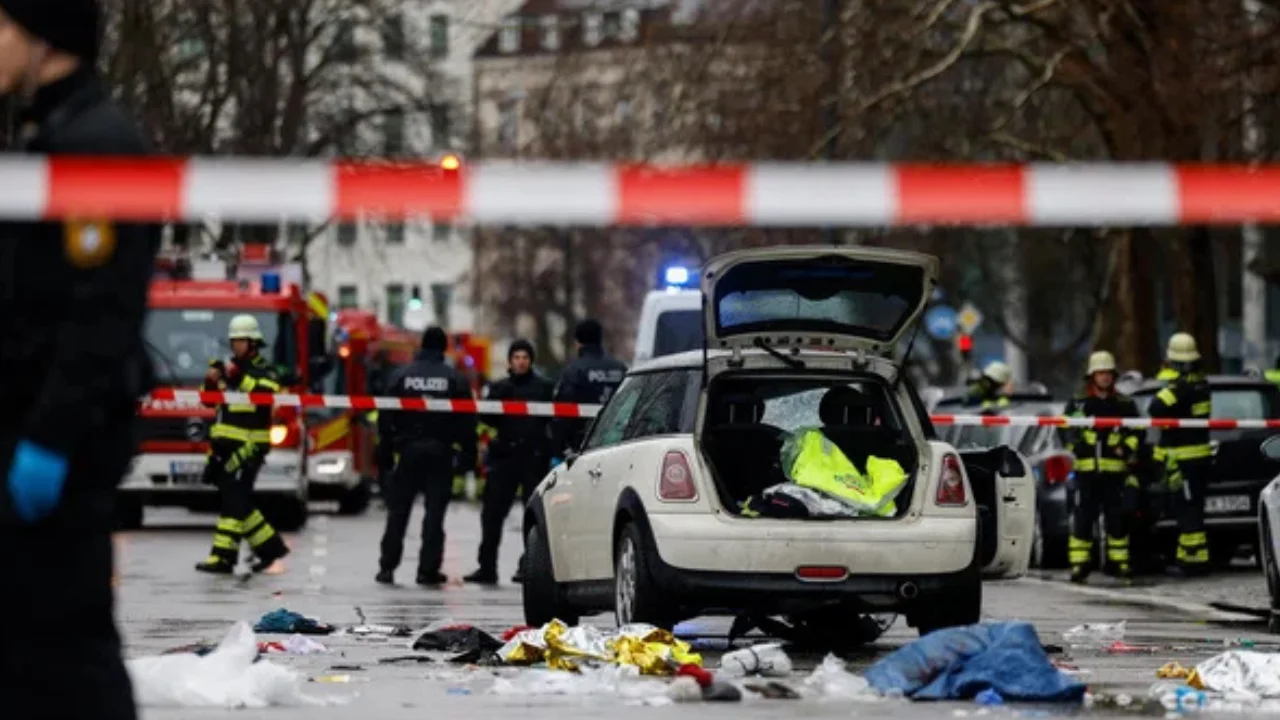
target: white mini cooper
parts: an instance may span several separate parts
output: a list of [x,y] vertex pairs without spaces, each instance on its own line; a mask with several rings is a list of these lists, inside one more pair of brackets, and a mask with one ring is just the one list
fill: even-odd
[[[1026,572],[1033,533],[1034,485],[1024,460],[1008,447],[964,454],[938,439],[918,395],[893,356],[900,341],[913,335],[936,281],[939,259],[928,255],[864,248],[782,247],[735,252],[712,260],[702,277],[706,349],[661,358],[634,369],[596,418],[580,451],[547,475],[531,499],[523,519],[527,563],[522,603],[530,626],[613,610],[618,623],[644,622],[664,626],[705,614],[775,617],[824,625],[826,633],[854,631],[856,617],[901,612],[921,632],[980,620],[983,575],[1018,576]],[[852,512],[848,505],[789,482],[782,457],[787,438],[816,428],[861,471],[871,457],[896,461],[907,476],[890,503],[873,512]]]

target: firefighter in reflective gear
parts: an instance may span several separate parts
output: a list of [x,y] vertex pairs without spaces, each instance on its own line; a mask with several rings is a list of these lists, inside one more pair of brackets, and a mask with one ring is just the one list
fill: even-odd
[[[1084,583],[1093,568],[1093,547],[1095,523],[1101,510],[1105,523],[1107,558],[1104,568],[1117,577],[1127,578],[1131,575],[1129,545],[1129,516],[1133,509],[1133,490],[1137,484],[1135,468],[1139,455],[1141,430],[1128,428],[1065,428],[1064,439],[1074,454],[1074,484],[1071,535],[1068,548],[1072,582]],[[1138,418],[1139,412],[1134,400],[1116,391],[1116,364],[1111,352],[1097,351],[1090,356],[1086,373],[1087,385],[1083,394],[1072,399],[1063,413],[1071,417],[1105,417]]]
[[898,512],[894,499],[906,483],[907,475],[896,460],[867,455],[864,473],[860,471],[832,437],[834,428],[871,426],[874,422],[874,411],[864,394],[851,387],[841,385],[826,392],[819,405],[819,417],[825,425],[821,428],[803,428],[795,432],[785,441],[780,454],[782,468],[791,481],[851,506],[861,514],[882,517],[893,517]]
[[1167,366],[1162,366],[1155,378],[1157,381],[1166,382],[1172,381],[1178,377],[1178,372],[1175,370]]
[[[1209,430],[1205,428],[1161,429],[1153,455],[1156,462],[1163,465],[1169,491],[1174,494],[1179,533],[1176,557],[1178,570],[1185,574],[1200,574],[1209,570],[1209,552],[1204,520],[1205,493],[1212,456]],[[1185,333],[1177,333],[1169,339],[1166,355],[1168,367],[1179,374],[1168,386],[1157,393],[1148,412],[1152,418],[1209,420],[1212,414],[1211,392],[1200,366],[1200,354],[1193,337]]]
[[1266,380],[1280,386],[1280,356],[1277,356],[1273,369],[1269,369],[1264,372],[1264,376]]
[[1005,363],[998,361],[993,361],[984,368],[979,378],[969,386],[968,405],[979,405],[983,411],[993,411],[1010,405],[1010,399],[1005,393],[1005,389],[1012,378],[1012,370]]
[[[210,556],[195,566],[198,571],[215,574],[231,574],[238,560],[241,541],[247,540],[255,556],[252,571],[261,573],[290,552],[283,540],[253,503],[253,491],[256,478],[270,449],[271,405],[221,404],[210,432],[211,449],[203,480],[217,487],[220,494],[220,508]],[[230,320],[228,333],[234,361],[229,365],[212,360],[204,386],[206,390],[248,393],[276,393],[282,389],[278,372],[259,352],[265,342],[257,320],[252,315],[237,315]]]
[[[444,584],[448,578],[441,573],[445,540],[444,521],[451,495],[452,478],[456,468],[475,466],[475,414],[384,410],[379,417],[380,443],[394,454],[395,468],[384,491],[388,510],[376,580],[379,584],[393,585],[395,571],[402,560],[404,539],[414,502],[419,494],[423,494],[425,507],[416,580],[419,585],[434,586]],[[397,371],[388,383],[387,392],[395,397],[473,400],[469,383],[444,359],[449,340],[443,329],[433,326],[424,331],[421,351],[413,362]]]

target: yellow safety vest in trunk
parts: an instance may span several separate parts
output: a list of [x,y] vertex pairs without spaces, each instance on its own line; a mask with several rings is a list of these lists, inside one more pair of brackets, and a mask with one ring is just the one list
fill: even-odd
[[786,442],[782,450],[783,467],[789,479],[796,484],[824,494],[847,504],[864,514],[886,517],[896,516],[897,509],[894,499],[906,482],[906,473],[896,460],[868,457],[865,475],[857,469],[847,456],[818,429],[796,431]]

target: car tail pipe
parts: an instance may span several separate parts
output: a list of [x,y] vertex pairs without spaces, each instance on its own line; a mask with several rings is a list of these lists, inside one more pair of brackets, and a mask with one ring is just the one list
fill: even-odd
[[908,580],[899,584],[897,590],[898,596],[903,600],[910,601],[916,599],[919,595],[919,588],[915,582]]

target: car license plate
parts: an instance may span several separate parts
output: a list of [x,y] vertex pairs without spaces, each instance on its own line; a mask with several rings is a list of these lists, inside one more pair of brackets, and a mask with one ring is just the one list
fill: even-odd
[[205,466],[203,462],[171,462],[171,479],[174,484],[198,484],[201,482]]
[[1250,511],[1251,505],[1250,497],[1244,495],[1234,496],[1210,496],[1205,499],[1205,514],[1225,514]]

